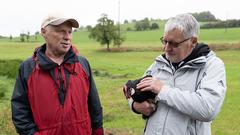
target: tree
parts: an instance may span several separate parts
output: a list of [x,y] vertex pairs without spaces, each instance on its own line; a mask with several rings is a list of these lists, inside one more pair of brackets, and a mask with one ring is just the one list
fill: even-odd
[[240,20],[236,20],[235,19],[231,20],[221,21],[222,20],[219,21],[206,23],[201,26],[201,28],[205,29],[212,28],[223,28],[228,29],[226,28],[240,27]]
[[124,24],[128,24],[129,23],[128,20],[124,20]]
[[136,25],[134,26],[137,31],[142,31],[146,30],[150,28],[150,22],[148,18],[145,18],[145,19],[138,21],[134,24]]
[[192,13],[192,14],[198,21],[203,22],[217,21],[217,20],[214,15],[210,12],[208,11],[203,11],[205,12],[196,13]]
[[127,30],[128,31],[132,31],[132,28],[131,27],[127,27],[126,31]]
[[74,29],[76,30],[75,33],[77,30],[82,31],[84,30],[84,26],[80,26],[78,29]]
[[156,23],[152,23],[151,27],[150,28],[151,30],[158,29],[159,29],[159,25]]
[[24,33],[20,33],[20,40],[21,42],[25,42],[25,34]]
[[35,40],[37,40],[39,33],[39,31],[36,31],[35,34]]
[[122,35],[121,37],[120,29],[119,28],[117,35],[113,37],[114,43],[115,46],[116,44],[119,48],[120,46],[125,39]]
[[10,37],[9,38],[11,42],[13,38],[11,34],[10,33]]
[[108,18],[106,14],[102,14],[102,16],[99,20],[98,18],[98,22],[95,27],[92,28],[90,32],[89,38],[95,39],[98,42],[103,45],[107,45],[107,51],[110,51],[110,47],[109,46],[113,40],[114,45],[121,45],[121,44],[124,40],[124,38],[120,35],[118,30],[118,26],[114,25],[114,21]]
[[91,25],[87,25],[86,27],[87,31],[91,31],[92,30],[92,26]]
[[141,21],[143,30],[146,30],[150,28],[150,22],[148,18],[147,17]]
[[134,26],[137,32],[138,31],[142,31],[143,30],[141,22],[137,21]]
[[76,32],[81,29],[75,28],[74,27],[73,32]]
[[29,42],[30,36],[30,32],[28,31],[26,36],[27,40],[27,42]]
[[134,19],[130,22],[134,23],[137,22],[136,19]]

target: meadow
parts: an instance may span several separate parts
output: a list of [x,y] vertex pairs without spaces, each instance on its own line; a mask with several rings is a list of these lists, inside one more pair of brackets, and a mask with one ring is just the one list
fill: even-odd
[[[123,96],[122,87],[127,80],[141,77],[146,68],[154,61],[155,57],[161,54],[163,52],[153,49],[148,48],[162,48],[159,38],[162,36],[162,29],[154,31],[136,32],[133,31],[125,33],[127,39],[120,48],[138,48],[134,51],[124,52],[107,52],[101,49],[106,47],[103,47],[94,41],[88,39],[88,32],[75,32],[73,38],[73,42],[78,49],[81,55],[85,56],[90,62],[102,104],[104,115],[104,123],[105,133],[108,135],[138,135],[142,133],[144,126],[144,120],[138,115],[130,111],[125,97]],[[240,101],[239,95],[240,81],[240,73],[239,75],[240,67],[240,50],[227,49],[222,51],[216,51],[216,53],[225,63],[227,74],[227,93],[223,107],[220,113],[212,124],[212,135],[240,135],[240,128],[238,124],[240,120],[240,107],[238,104]],[[12,42],[8,39],[0,39],[0,60],[9,61],[23,60],[32,55],[32,53],[35,48],[44,42],[40,36],[35,39],[35,37],[31,37],[31,42],[26,42],[24,43],[18,42],[18,38],[14,38]],[[10,104],[10,99],[12,91],[14,85],[15,77],[10,77],[5,74],[0,72],[0,90],[4,91],[4,95],[0,97],[0,135],[15,135],[16,133],[11,121]],[[240,28],[226,30],[224,29],[205,29],[200,31],[200,42],[219,45],[226,44],[230,49],[232,45],[240,44]],[[0,67],[0,71],[10,67]]]

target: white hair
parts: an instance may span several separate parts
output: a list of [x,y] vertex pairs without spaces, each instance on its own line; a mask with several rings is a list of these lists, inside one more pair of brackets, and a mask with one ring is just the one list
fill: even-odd
[[166,22],[164,32],[168,32],[172,30],[177,29],[181,31],[182,33],[183,31],[183,35],[185,38],[194,37],[198,37],[198,35],[200,27],[198,21],[190,14],[186,13],[184,14],[180,14],[176,16],[171,18]]

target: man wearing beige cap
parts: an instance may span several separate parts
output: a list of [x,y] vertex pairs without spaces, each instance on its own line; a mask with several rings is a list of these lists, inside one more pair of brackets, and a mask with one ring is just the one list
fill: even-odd
[[78,55],[76,50],[72,45],[71,41],[72,37],[72,28],[78,28],[79,24],[75,19],[56,16],[48,16],[43,22],[41,26],[41,33],[46,43],[36,49],[32,57],[23,62],[20,66],[13,93],[11,102],[12,108],[12,119],[18,133],[22,135],[99,135],[103,135],[102,118],[102,109],[97,91],[91,72],[90,66],[87,60],[83,57]]

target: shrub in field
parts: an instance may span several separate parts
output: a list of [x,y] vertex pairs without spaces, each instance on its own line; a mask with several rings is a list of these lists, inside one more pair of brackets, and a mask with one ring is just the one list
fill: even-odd
[[[1,107],[1,103],[2,105],[3,101],[11,99],[9,98],[10,94],[10,90],[11,88],[12,90],[13,80],[6,77],[0,76],[0,109]],[[1,112],[1,108],[0,110]]]
[[4,82],[0,80],[0,101],[5,95],[6,90],[7,92],[7,88]]
[[19,66],[19,64],[23,61],[21,60],[15,59],[13,60],[0,60],[0,76],[6,76],[10,78],[15,78],[17,74]]

